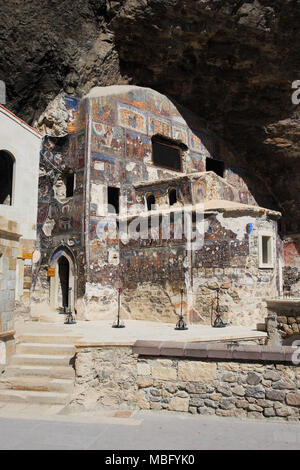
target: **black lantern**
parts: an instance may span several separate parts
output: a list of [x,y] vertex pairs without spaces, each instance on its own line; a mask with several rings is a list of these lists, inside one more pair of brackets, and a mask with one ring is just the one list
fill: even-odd
[[183,294],[183,289],[181,289],[181,302],[180,315],[178,321],[176,325],[175,330],[186,330],[189,328],[187,327],[182,314],[182,310]]
[[226,327],[226,325],[223,321],[221,317],[220,312],[219,298],[220,288],[218,288],[216,289],[217,295],[217,300],[216,313],[216,317],[213,326],[215,328],[221,328]]
[[118,292],[118,311],[117,320],[113,323],[112,328],[124,328],[125,326],[121,320],[120,319],[120,301],[121,293],[120,295],[121,290],[119,287]]
[[[72,288],[69,288],[68,291],[68,307],[65,304],[63,308],[64,310],[63,312],[66,316],[64,324],[76,324],[76,322],[72,312],[71,304],[71,300],[72,296],[71,297],[72,292]],[[68,312],[67,310],[68,309]]]

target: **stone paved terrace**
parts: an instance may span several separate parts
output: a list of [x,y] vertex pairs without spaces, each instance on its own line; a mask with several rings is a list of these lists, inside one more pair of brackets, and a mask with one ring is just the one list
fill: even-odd
[[197,342],[201,341],[205,342],[216,341],[254,341],[261,340],[263,343],[267,336],[265,332],[257,331],[255,327],[246,327],[230,326],[223,328],[214,328],[210,326],[196,325],[189,325],[188,330],[182,331],[178,331],[174,329],[175,325],[170,323],[165,323],[131,320],[124,320],[125,328],[118,329],[112,328],[112,320],[92,321],[79,321],[73,325],[68,325],[64,324],[64,315],[56,315],[54,323],[46,322],[30,321],[26,322],[22,321],[18,321],[15,326],[16,332],[16,340],[21,341],[23,335],[33,334],[36,335],[61,335],[77,337],[79,343],[91,345],[106,344],[114,345],[115,344],[133,345],[136,340],[151,340],[170,341]]

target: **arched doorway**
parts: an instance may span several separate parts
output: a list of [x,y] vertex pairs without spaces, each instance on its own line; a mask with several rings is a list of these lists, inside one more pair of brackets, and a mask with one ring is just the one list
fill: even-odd
[[70,250],[65,247],[56,250],[51,259],[50,267],[54,269],[54,276],[50,278],[50,304],[52,308],[61,310],[65,307],[74,311],[75,303],[75,267],[74,258]]
[[0,205],[12,205],[13,193],[13,179],[14,163],[14,159],[12,155],[6,151],[0,149]]
[[155,198],[153,194],[151,194],[146,197],[146,206],[148,211],[151,211],[154,207],[152,206],[155,206]]

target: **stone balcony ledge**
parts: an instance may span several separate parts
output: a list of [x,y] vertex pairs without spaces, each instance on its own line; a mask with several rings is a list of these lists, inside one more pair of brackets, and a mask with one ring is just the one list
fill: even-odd
[[137,340],[133,346],[133,353],[143,356],[153,356],[174,357],[218,360],[216,359],[231,360],[241,360],[259,362],[268,362],[293,363],[293,358],[296,348],[292,347],[285,347],[279,346],[273,347],[254,345],[235,345],[223,343],[206,343],[202,342],[196,343],[192,343],[165,341],[151,341]]

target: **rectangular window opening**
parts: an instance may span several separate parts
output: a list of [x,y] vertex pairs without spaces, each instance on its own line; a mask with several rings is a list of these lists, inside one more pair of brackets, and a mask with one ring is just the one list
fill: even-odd
[[273,238],[271,234],[270,235],[266,234],[262,234],[260,235],[259,248],[260,253],[259,256],[259,267],[262,268],[273,268]]
[[172,170],[182,172],[182,165],[181,150],[179,146],[174,145],[156,140],[152,140],[152,149],[153,161],[154,165],[158,166]]
[[224,176],[225,167],[224,162],[210,158],[206,158],[206,171],[212,171],[219,176],[223,178]]
[[269,236],[262,236],[262,260],[263,264],[270,264],[271,262],[271,237]]

